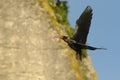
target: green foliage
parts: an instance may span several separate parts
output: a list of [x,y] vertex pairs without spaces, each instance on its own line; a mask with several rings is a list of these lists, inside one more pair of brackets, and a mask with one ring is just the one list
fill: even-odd
[[69,36],[71,36],[72,35],[74,31],[70,26],[67,15],[68,15],[68,10],[67,1],[65,2],[60,2],[60,3],[56,5],[52,5],[54,4],[53,1],[54,0],[50,0],[50,3],[49,1],[51,8],[52,6],[53,11],[54,10],[56,18],[58,23],[62,24],[64,27],[63,28],[65,29]]
[[85,58],[86,58],[88,54],[87,55],[87,50],[86,49],[82,49],[82,54],[83,52],[82,57]]
[[66,28],[66,32],[67,32],[69,37],[71,37],[73,35],[74,31],[71,27],[67,26],[64,28]]
[[57,6],[56,7],[55,9],[54,7],[57,18],[57,21],[62,24],[69,24],[67,16],[68,12],[68,8],[66,4],[67,3],[61,3]]
[[59,4],[55,6],[51,5],[50,5],[54,10],[55,14],[57,18],[57,21],[62,24],[69,24],[67,16],[68,12],[67,2],[60,2]]

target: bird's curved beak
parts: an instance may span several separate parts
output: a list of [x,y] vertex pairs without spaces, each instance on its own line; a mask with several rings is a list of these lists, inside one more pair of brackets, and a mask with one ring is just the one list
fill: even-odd
[[52,38],[56,38],[63,39],[63,36],[55,36]]

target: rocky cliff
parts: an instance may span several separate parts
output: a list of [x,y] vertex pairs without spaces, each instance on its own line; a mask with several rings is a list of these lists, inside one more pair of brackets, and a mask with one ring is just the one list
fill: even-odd
[[66,27],[66,25],[60,23],[56,18],[55,12],[51,6],[49,5],[55,5],[53,0],[1,0],[0,3],[0,80],[97,80],[97,76],[90,59],[89,55],[87,55],[86,59],[85,57],[82,63],[75,59],[75,52],[68,47],[63,41],[57,39],[53,39],[54,36],[62,34],[67,35],[68,33],[64,27]]

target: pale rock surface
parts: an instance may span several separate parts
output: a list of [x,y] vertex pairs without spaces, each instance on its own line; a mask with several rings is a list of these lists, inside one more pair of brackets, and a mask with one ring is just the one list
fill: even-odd
[[[70,59],[69,59],[67,54],[65,53],[69,50],[65,47],[66,45],[61,44],[59,40],[56,40],[52,38],[59,33],[54,29],[54,26],[49,18],[49,16],[46,12],[45,9],[40,6],[38,0],[1,0],[0,3],[0,80],[77,80],[76,75],[75,77],[74,69],[72,69]],[[92,71],[94,72],[94,68]],[[89,76],[91,73],[87,75]],[[89,80],[93,80],[92,78]],[[89,64],[87,65],[86,63],[87,67]]]

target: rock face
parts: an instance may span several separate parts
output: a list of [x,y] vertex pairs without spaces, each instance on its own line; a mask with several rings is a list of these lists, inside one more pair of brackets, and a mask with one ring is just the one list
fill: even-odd
[[52,19],[48,16],[50,16],[42,6],[38,3],[41,3],[37,0],[1,0],[0,3],[0,80],[97,80],[97,77],[95,72],[92,66],[89,56],[84,60],[84,64],[76,60],[74,55],[74,51],[70,50],[64,43],[58,40],[53,39],[54,36],[59,34],[58,33],[53,22],[52,24]]

